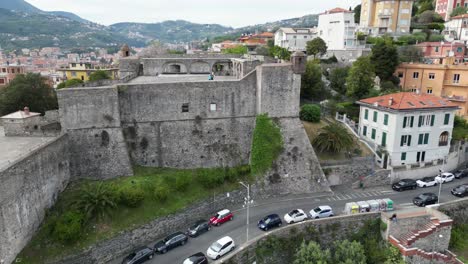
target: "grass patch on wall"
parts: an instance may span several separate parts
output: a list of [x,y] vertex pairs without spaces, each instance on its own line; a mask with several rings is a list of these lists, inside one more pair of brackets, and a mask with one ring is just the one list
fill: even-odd
[[272,167],[273,163],[277,158],[283,149],[283,144],[282,135],[279,127],[267,114],[263,114],[256,117],[256,125],[254,130],[253,137],[251,157],[251,171],[254,176],[260,175],[264,173]]
[[61,194],[55,206],[48,213],[40,229],[30,242],[18,256],[22,263],[43,263],[59,257],[77,253],[81,250],[102,240],[113,237],[121,231],[133,229],[160,217],[175,213],[188,206],[217,194],[238,189],[238,180],[251,181],[249,165],[232,168],[223,168],[184,170],[160,168],[134,167],[135,176],[119,178],[107,181],[83,181],[72,184]]
[[456,223],[452,228],[449,248],[454,251],[454,252],[458,257],[459,258],[466,263],[468,260],[468,224],[466,223]]

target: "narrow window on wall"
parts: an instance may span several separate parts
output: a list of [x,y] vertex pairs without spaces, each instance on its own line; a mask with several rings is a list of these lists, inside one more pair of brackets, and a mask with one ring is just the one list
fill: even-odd
[[431,126],[434,126],[435,119],[435,115],[432,115],[431,118]]
[[434,80],[435,78],[435,74],[433,73],[429,73],[429,78],[430,80]]
[[210,106],[210,111],[213,112],[217,111],[217,107],[216,103],[211,103]]
[[188,103],[184,103],[182,106],[182,111],[183,113],[188,112],[189,112],[189,104]]
[[429,133],[426,133],[424,136],[424,144],[427,145],[429,141]]
[[382,144],[381,142],[382,147],[385,147],[386,145],[386,139],[387,135],[384,131],[382,134]]
[[374,111],[373,117],[373,121],[376,122],[377,122],[378,112],[376,111]]
[[414,79],[418,79],[419,77],[419,72],[413,72],[413,77]]
[[448,125],[450,120],[450,114],[445,114],[444,121],[444,125]]
[[364,115],[364,119],[367,120],[368,118],[368,111],[369,113],[368,109],[365,109]]
[[367,126],[363,126],[363,136],[367,136]]
[[374,129],[372,129],[371,136],[372,139],[375,139],[376,134],[376,130]]
[[427,90],[427,94],[432,94],[433,93],[433,89],[432,88],[428,88]]
[[453,83],[459,83],[460,79],[460,74],[454,74],[453,79]]
[[385,114],[384,117],[384,125],[388,125],[388,114]]
[[406,154],[408,153],[404,152],[402,153],[401,154],[401,160],[404,161],[406,160]]

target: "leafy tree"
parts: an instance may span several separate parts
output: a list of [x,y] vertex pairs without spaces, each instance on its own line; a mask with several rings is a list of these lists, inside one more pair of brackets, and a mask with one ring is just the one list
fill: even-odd
[[351,242],[347,240],[343,240],[335,243],[334,259],[335,263],[342,264],[340,263],[347,264],[366,264],[366,257],[365,252],[363,246],[359,242],[355,241]]
[[302,106],[300,112],[300,119],[305,121],[314,122],[320,122],[321,112],[320,106],[313,104],[306,104]]
[[0,114],[5,115],[23,109],[26,105],[31,111],[43,113],[46,111],[58,108],[57,98],[54,90],[46,83],[46,79],[42,78],[39,74],[28,73],[27,75],[17,75],[15,79],[8,84],[4,89],[0,91]]
[[345,94],[346,92],[346,79],[348,75],[350,68],[351,67],[340,67],[333,70],[332,70],[329,77],[330,83],[330,87],[337,92],[341,94]]
[[289,59],[290,61],[291,52],[284,48],[277,46],[272,46],[274,47],[270,48],[270,52],[272,56],[279,59],[288,61]]
[[331,124],[326,126],[322,128],[317,136],[313,139],[312,144],[321,152],[327,152],[338,153],[344,150],[349,150],[353,148],[355,144],[353,136],[348,132],[347,128],[346,128],[340,124],[336,123]]
[[399,48],[399,58],[401,62],[419,62],[423,56],[422,52],[418,47],[411,45],[407,46],[403,46]]
[[390,38],[384,38],[379,41],[372,47],[371,62],[373,64],[374,70],[376,75],[379,76],[382,81],[390,79],[393,75],[399,63],[398,52],[396,47],[393,43],[393,40]]
[[361,99],[367,96],[373,88],[374,84],[375,74],[369,57],[361,57],[356,60],[350,70],[348,76],[346,80],[347,88],[347,95],[356,99]]
[[96,218],[102,218],[109,215],[112,209],[116,207],[115,195],[111,191],[111,189],[102,182],[98,184],[89,184],[85,185],[81,188],[77,197],[73,205],[89,219]]
[[257,55],[270,56],[270,49],[268,47],[264,46],[258,46],[255,50],[255,51]]
[[451,17],[452,17],[460,15],[465,14],[468,12],[468,8],[464,7],[460,7],[462,6],[455,8],[452,12],[450,16]]
[[393,246],[389,246],[387,250],[387,258],[384,264],[404,264],[405,262],[402,257],[399,250],[395,247]]
[[444,21],[444,20],[439,14],[434,11],[430,10],[427,10],[425,11],[419,15],[418,19],[418,23],[427,24],[435,22],[436,23],[443,23]]
[[434,10],[434,7],[432,1],[425,1],[423,2],[422,2],[417,10],[417,14],[421,14],[425,12],[426,11],[430,10]]
[[327,50],[327,46],[325,42],[322,38],[318,37],[310,41],[308,41],[306,46],[307,54],[312,55],[313,55],[315,59],[317,55],[321,56],[325,54]]
[[354,19],[355,23],[359,24],[360,22],[361,11],[361,7],[362,7],[360,3],[359,5],[357,5],[354,9]]
[[274,47],[274,40],[270,39],[268,39],[267,42],[267,47],[270,48]]
[[57,87],[57,89],[59,89],[71,87],[77,86],[84,83],[81,79],[72,79],[68,80],[59,84]]
[[221,51],[226,54],[247,54],[248,52],[248,48],[246,46],[240,45],[232,48],[223,49],[225,50]]
[[95,81],[107,79],[111,79],[108,73],[108,72],[102,70],[98,70],[90,74],[89,79],[89,81]]
[[293,264],[326,264],[331,263],[331,255],[329,249],[323,250],[319,247],[321,246],[314,241],[307,242],[303,241],[298,251],[296,252],[295,257]]
[[307,61],[306,67],[306,71],[302,78],[301,91],[301,96],[318,101],[322,100],[322,99],[326,98],[328,93],[322,80],[322,72],[319,64],[315,61]]
[[67,243],[74,242],[80,237],[85,220],[85,216],[81,212],[73,211],[69,211],[60,216],[60,217],[55,223],[53,227],[52,237],[56,240],[60,242]]

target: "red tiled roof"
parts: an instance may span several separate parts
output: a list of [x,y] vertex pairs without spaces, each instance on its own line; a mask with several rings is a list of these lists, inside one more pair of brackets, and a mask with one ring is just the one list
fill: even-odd
[[456,19],[468,18],[468,14],[463,14],[461,15],[455,16],[451,18],[451,20]]
[[[434,95],[426,94],[418,94],[410,92],[402,92],[375,97],[360,100],[357,103],[373,105],[377,104],[378,106],[396,110],[426,109],[437,108],[455,108],[458,106],[453,103],[440,97]],[[392,100],[392,104],[390,105],[390,100]]]
[[274,33],[268,32],[263,32],[263,33],[255,35],[255,37],[268,38],[272,38],[274,37]]
[[337,7],[337,8],[332,9],[325,12],[325,14],[341,13],[352,13],[352,11],[349,11],[349,10]]

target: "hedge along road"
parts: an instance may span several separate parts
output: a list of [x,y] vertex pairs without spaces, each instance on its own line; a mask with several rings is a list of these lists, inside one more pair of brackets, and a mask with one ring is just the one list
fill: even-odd
[[[346,192],[335,193],[334,195],[321,195],[315,196],[311,195],[303,198],[278,199],[256,202],[250,207],[250,211],[249,240],[265,233],[256,227],[258,221],[267,215],[275,213],[279,214],[283,221],[283,225],[287,224],[283,220],[284,215],[293,209],[303,209],[309,216],[309,211],[314,208],[321,205],[328,205],[332,207],[335,215],[342,215],[344,209],[345,203],[350,202],[363,201],[375,199],[389,198],[394,201],[396,209],[408,207],[413,207],[412,203],[412,199],[416,196],[422,193],[429,192],[438,193],[438,186],[436,187],[418,188],[414,190],[400,192],[396,192],[390,189],[390,187],[385,190],[374,190],[371,188],[363,191],[350,189]],[[237,247],[240,247],[246,240],[246,209],[240,209],[238,210],[233,210],[234,219],[218,227],[213,227],[210,231],[195,238],[189,238],[188,242],[183,246],[174,249],[162,255],[156,254],[153,259],[144,263],[159,264],[182,264],[187,257],[198,252],[202,252],[205,254],[209,246],[218,239],[224,236],[229,236],[233,238]],[[461,184],[468,184],[468,178],[457,180],[442,185],[442,190],[440,199],[440,203],[460,199],[450,194],[451,189]],[[122,262],[123,256],[110,263],[116,264]],[[187,230],[167,230],[168,234],[179,231],[185,232]],[[153,247],[157,241],[153,241],[148,247]],[[193,219],[194,222],[199,219]]]

